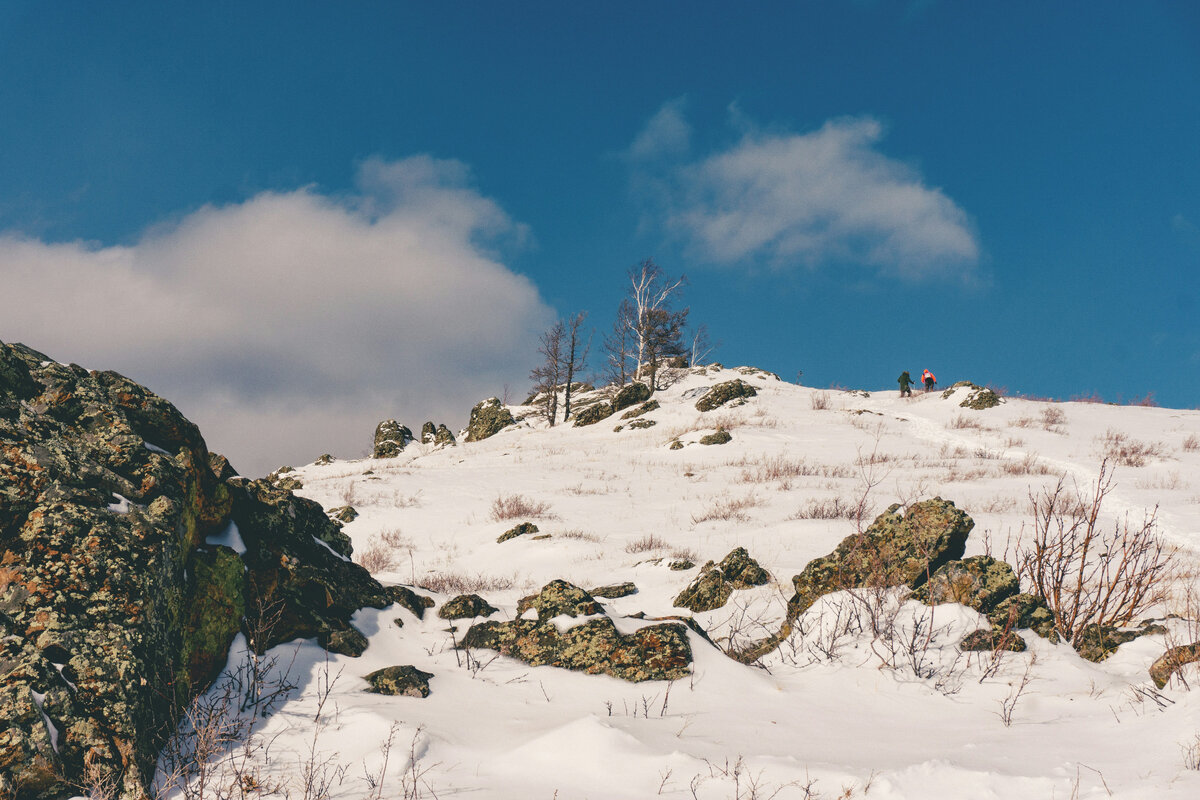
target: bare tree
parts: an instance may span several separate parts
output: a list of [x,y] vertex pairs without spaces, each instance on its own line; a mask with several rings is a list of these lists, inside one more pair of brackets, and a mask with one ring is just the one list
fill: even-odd
[[648,371],[648,384],[652,392],[658,388],[656,384],[659,365],[663,359],[683,355],[685,350],[681,339],[689,311],[687,308],[677,311],[662,309],[651,309],[645,312],[641,324],[644,345],[642,366]]
[[629,271],[630,291],[628,298],[633,306],[634,338],[638,367],[646,363],[648,349],[651,345],[650,337],[652,333],[649,323],[661,321],[655,317],[650,316],[650,312],[669,311],[675,297],[686,284],[687,280],[684,275],[674,278],[667,276],[652,259],[647,259]]
[[607,377],[610,383],[623,387],[636,369],[636,362],[631,372],[629,367],[636,355],[633,349],[634,333],[637,326],[637,317],[633,304],[626,298],[621,301],[612,330],[603,343],[607,364]]
[[690,331],[689,366],[698,366],[703,359],[707,359],[719,345],[719,343],[713,343],[709,336],[707,325],[702,323]]
[[539,352],[543,359],[541,363],[531,371],[530,378],[533,383],[533,390],[538,399],[534,402],[540,405],[549,424],[553,426],[557,420],[558,402],[558,387],[562,380],[563,364],[563,347],[566,331],[563,323],[560,319],[549,329],[541,334]]
[[565,327],[565,347],[562,354],[562,372],[565,378],[564,407],[563,420],[570,418],[572,386],[576,375],[586,369],[586,363],[590,351],[591,341],[590,334],[586,342],[582,341],[582,325],[587,316],[587,311],[580,311],[568,320]]

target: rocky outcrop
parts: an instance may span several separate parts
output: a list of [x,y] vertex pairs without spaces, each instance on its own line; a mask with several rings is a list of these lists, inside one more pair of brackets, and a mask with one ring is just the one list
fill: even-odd
[[[607,674],[627,681],[674,680],[690,674],[692,655],[684,624],[662,623],[641,628],[629,635],[622,635],[590,594],[564,581],[550,582],[538,595],[520,601],[519,611],[536,610],[537,620],[519,618],[509,622],[488,621],[471,626],[463,638],[461,647],[489,649],[536,666],[549,665],[591,674]],[[570,627],[556,625],[554,619],[564,617],[592,617]]]
[[700,445],[722,445],[732,441],[732,437],[725,428],[719,426],[714,433],[702,436],[699,440]]
[[1164,689],[1171,677],[1175,672],[1192,663],[1200,662],[1200,641],[1188,645],[1178,646],[1170,648],[1151,665],[1149,672],[1150,676],[1159,689]]
[[710,411],[734,401],[744,402],[748,398],[756,396],[757,392],[754,387],[739,379],[735,379],[713,385],[695,404],[696,409],[702,412]]
[[954,384],[942,393],[943,399],[948,399],[962,391],[963,399],[959,402],[960,407],[978,410],[982,410],[998,406],[1004,401],[992,389],[981,387],[969,381],[961,381]]
[[702,567],[701,572],[674,600],[673,605],[696,612],[712,611],[724,606],[734,590],[750,588],[763,585],[770,581],[770,576],[748,553],[744,548],[739,547],[730,552],[719,564],[709,561]]
[[639,382],[633,382],[620,388],[611,401],[612,413],[617,412],[646,401],[651,397],[651,389],[647,384]]
[[638,590],[635,584],[631,582],[624,582],[620,584],[607,585],[591,589],[588,593],[594,597],[599,597],[607,599],[616,599],[636,594]]
[[574,425],[578,427],[590,425],[594,424],[610,416],[614,413],[612,406],[608,401],[600,401],[587,406],[574,412]]
[[449,620],[460,619],[467,619],[479,617],[489,617],[498,610],[477,594],[466,594],[457,596],[448,601],[440,607],[437,613],[438,617]]
[[431,421],[427,421],[422,426],[420,439],[423,444],[437,446],[452,446],[456,445],[456,440],[452,432],[443,424],[436,425]]
[[414,437],[410,429],[393,419],[389,419],[380,422],[375,431],[372,458],[393,458],[399,455],[409,443],[414,442]]
[[813,560],[793,580],[795,593],[788,603],[787,620],[778,634],[730,654],[748,663],[771,651],[791,634],[791,624],[824,594],[853,588],[919,587],[944,564],[962,557],[967,536],[974,525],[973,520],[950,501],[935,498],[911,505],[905,513],[899,513],[900,505],[894,505],[882,514],[864,531],[845,538],[830,555]]
[[471,412],[466,434],[465,441],[470,442],[480,441],[494,435],[508,425],[512,425],[515,421],[510,411],[502,404],[498,398],[492,397],[475,405]]
[[345,559],[350,544],[321,508],[268,481],[239,478],[225,459],[210,454],[197,428],[163,399],[118,374],[59,364],[25,346],[0,344],[0,796],[49,800],[79,794],[86,762],[94,778],[111,783],[120,798],[146,798],[157,754],[188,702],[225,663],[230,640],[243,627],[260,650],[295,636],[312,636],[353,650],[350,615],[364,605],[387,606],[392,597],[362,569]]
[[632,419],[658,409],[661,406],[657,400],[651,400],[627,411],[622,415],[621,419]]
[[388,667],[368,674],[365,678],[371,687],[368,691],[385,695],[424,698],[429,696],[430,692],[429,680],[434,677],[432,673],[425,672],[410,665]]
[[976,556],[969,558],[948,562],[934,572],[927,582],[914,592],[914,597],[929,604],[954,603],[965,605],[985,615],[989,614],[1004,600],[1018,593],[1020,588],[1018,579],[1010,564],[987,556]]
[[534,534],[539,532],[538,526],[531,522],[523,522],[510,529],[497,538],[497,543],[502,543],[520,536]]

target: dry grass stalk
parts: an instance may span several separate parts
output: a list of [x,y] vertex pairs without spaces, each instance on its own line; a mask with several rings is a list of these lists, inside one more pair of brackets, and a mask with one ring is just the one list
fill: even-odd
[[1101,464],[1097,481],[1088,495],[1078,489],[1068,490],[1064,477],[1053,488],[1029,496],[1035,521],[1031,545],[1017,544],[1017,575],[1039,595],[1045,598],[1054,616],[1056,631],[1072,644],[1085,627],[1094,624],[1114,626],[1127,625],[1149,607],[1167,598],[1173,553],[1158,535],[1154,508],[1139,525],[1131,525],[1127,517],[1108,533],[1101,526],[1102,506],[1114,484],[1108,459]]
[[480,573],[470,575],[463,573],[441,572],[432,572],[422,577],[418,585],[429,591],[444,594],[460,594],[510,590],[518,584],[513,577],[497,576]]
[[1105,461],[1110,460],[1121,466],[1142,467],[1151,459],[1160,459],[1165,458],[1166,454],[1162,445],[1158,443],[1148,443],[1135,440],[1122,433],[1109,429],[1101,441],[1102,456]]
[[835,497],[830,499],[822,500],[813,499],[805,506],[800,509],[787,519],[796,520],[813,519],[826,520],[846,519],[853,520],[858,517],[858,507],[856,502],[846,500],[840,497]]
[[751,493],[741,498],[727,497],[717,498],[709,508],[697,515],[692,516],[693,525],[715,520],[726,521],[747,521],[749,516],[744,513],[748,509],[761,505],[761,501],[755,494]]
[[1189,434],[1184,440],[1182,444],[1182,448],[1184,452],[1193,452],[1200,451],[1200,437],[1198,437],[1194,434]]
[[624,549],[628,553],[641,553],[664,549],[669,547],[669,543],[665,540],[652,533],[645,535],[626,544]]

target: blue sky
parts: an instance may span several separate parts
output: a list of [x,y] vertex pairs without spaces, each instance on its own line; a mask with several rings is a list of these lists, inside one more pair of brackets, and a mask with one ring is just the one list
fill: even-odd
[[900,370],[930,367],[944,383],[963,378],[1040,396],[1156,397],[1164,406],[1200,406],[1200,8],[1192,3],[950,3],[946,2],[642,3],[38,3],[0,2],[0,289],[16,309],[0,317],[0,340],[26,342],[60,359],[121,370],[169,397],[203,427],[211,445],[257,465],[310,459],[322,450],[357,456],[380,417],[462,423],[472,402],[509,384],[516,395],[527,388],[533,337],[551,318],[585,308],[600,334],[610,323],[629,267],[646,257],[691,279],[685,301],[721,344],[718,361],[756,364],[809,384],[891,389]]

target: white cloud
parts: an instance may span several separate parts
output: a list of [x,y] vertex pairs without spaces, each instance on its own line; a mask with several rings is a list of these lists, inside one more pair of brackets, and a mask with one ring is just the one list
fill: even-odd
[[663,105],[651,118],[629,147],[628,156],[636,161],[666,156],[677,156],[686,154],[690,146],[691,128],[684,115],[685,98],[679,98]]
[[731,148],[681,165],[668,165],[656,182],[639,179],[634,186],[654,185],[660,213],[668,230],[682,238],[692,257],[723,264],[766,262],[778,268],[798,264],[814,267],[832,263],[864,264],[885,273],[911,279],[970,272],[979,259],[979,247],[966,213],[939,189],[925,186],[917,171],[877,151],[883,128],[877,120],[861,117],[831,120],[810,134],[758,133],[742,118],[743,137]]
[[335,200],[311,189],[261,194],[237,205],[204,208],[146,232],[135,245],[106,247],[85,243],[52,244],[11,234],[0,235],[0,292],[6,299],[0,339],[24,342],[55,357],[98,369],[116,369],[168,398],[200,426],[211,448],[226,453],[240,470],[256,474],[282,462],[308,461],[323,451],[355,457],[368,447],[375,422],[393,415],[412,427],[428,419],[461,425],[472,403],[523,377],[539,331],[553,315],[529,280],[508,269],[488,247],[527,233],[494,202],[471,188],[469,170],[462,163],[419,156],[395,162],[371,159],[360,166],[356,193]]

